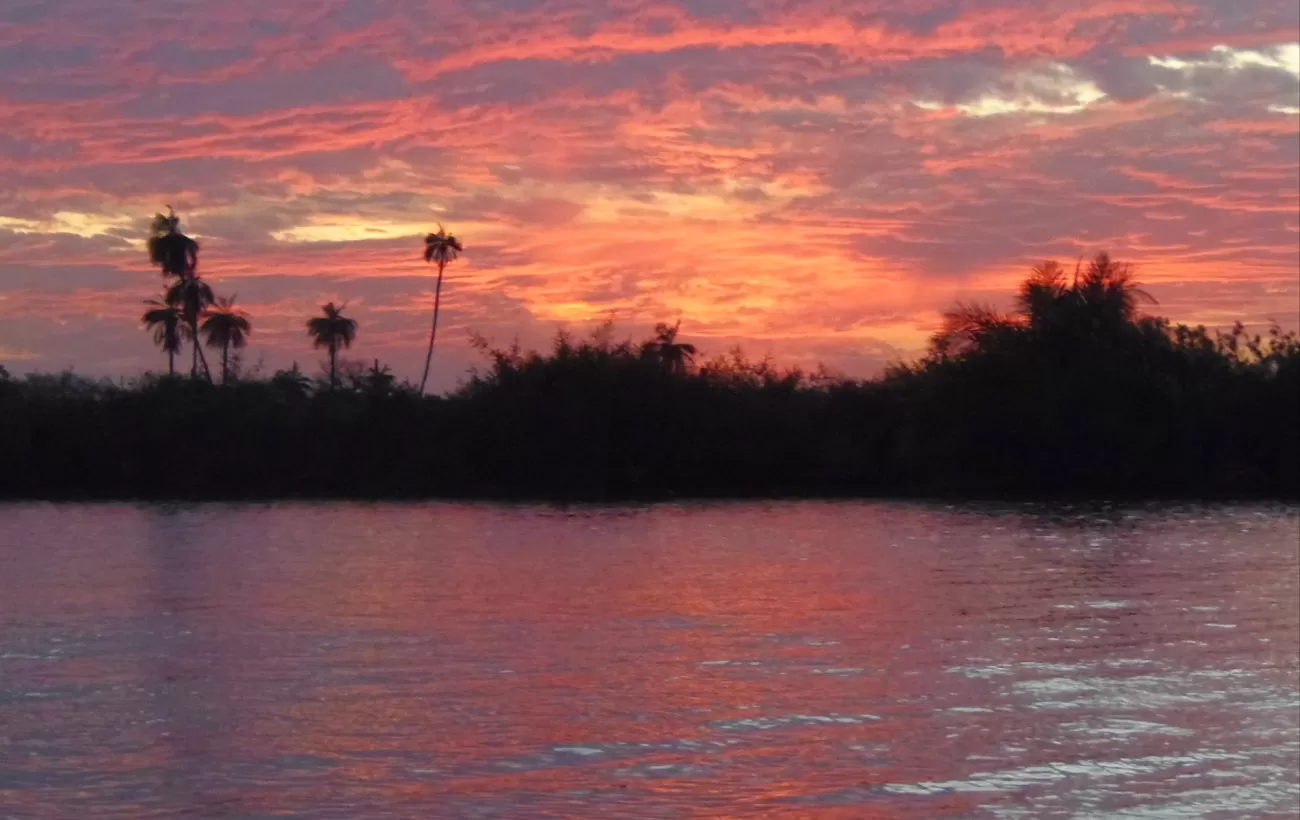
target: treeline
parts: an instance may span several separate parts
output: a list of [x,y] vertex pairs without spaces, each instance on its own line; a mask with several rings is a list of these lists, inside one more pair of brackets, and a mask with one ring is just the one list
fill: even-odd
[[1143,296],[1126,267],[1102,256],[1072,273],[1050,264],[1038,267],[1020,289],[1014,314],[968,305],[952,310],[921,361],[894,366],[878,379],[856,380],[784,369],[734,353],[707,361],[669,325],[645,342],[617,341],[608,326],[581,340],[561,333],[546,353],[479,344],[487,365],[447,397],[424,397],[416,386],[400,383],[381,364],[344,366],[336,378],[311,382],[295,369],[218,386],[201,379],[150,376],[127,384],[87,381],[70,374],[0,378],[0,496],[45,498],[486,497],[593,498],[855,494],[892,495],[1155,497],[1298,497],[1300,342],[1293,333],[1213,333],[1141,314]]
[[[170,206],[166,215],[159,213],[153,217],[146,243],[150,263],[160,271],[165,283],[161,299],[148,299],[141,320],[145,329],[153,334],[154,343],[168,356],[168,376],[176,375],[176,357],[189,342],[192,355],[190,378],[215,382],[202,346],[221,352],[221,385],[231,382],[232,350],[237,371],[240,350],[245,347],[253,329],[249,314],[235,306],[235,296],[219,297],[198,270],[200,244],[180,230],[180,219]],[[343,315],[343,307],[330,302],[320,307],[323,315],[310,318],[304,323],[314,348],[328,350],[330,385],[336,387],[339,350],[352,347],[359,323]],[[424,260],[438,268],[431,330],[424,371],[419,390],[422,395],[426,385],[435,342],[445,269],[464,251],[461,242],[440,225],[437,231],[428,234],[424,241]]]

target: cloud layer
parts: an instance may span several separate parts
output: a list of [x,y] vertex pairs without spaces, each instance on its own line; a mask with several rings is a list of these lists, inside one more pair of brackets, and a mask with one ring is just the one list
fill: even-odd
[[172,203],[203,245],[202,272],[254,314],[256,343],[249,356],[275,366],[311,358],[302,321],[324,299],[346,300],[363,325],[356,355],[391,360],[408,377],[420,364],[432,280],[420,257],[420,235],[441,220],[463,238],[468,252],[451,270],[437,377],[448,387],[471,360],[464,331],[531,340],[611,316],[632,328],[680,316],[688,333],[713,351],[734,343],[793,362],[821,361],[859,375],[920,346],[942,307],[957,297],[997,299],[1034,260],[1107,250],[1140,263],[1143,280],[1173,318],[1215,324],[1237,318],[1295,326],[1300,260],[1300,32],[1292,1],[1034,0],[799,0],[580,3],[520,0],[311,0],[129,3],[125,0],[0,3],[0,363],[17,370],[75,365],[86,372],[136,372],[161,361],[139,326],[140,302],[160,288],[138,242],[153,211]]

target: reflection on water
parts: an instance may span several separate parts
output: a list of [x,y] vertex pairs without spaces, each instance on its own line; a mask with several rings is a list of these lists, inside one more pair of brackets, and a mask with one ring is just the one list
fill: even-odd
[[0,817],[832,817],[861,818],[1286,817],[1300,806],[1298,531],[1294,507],[1060,511],[870,504],[784,503],[567,510],[463,505],[0,506]]

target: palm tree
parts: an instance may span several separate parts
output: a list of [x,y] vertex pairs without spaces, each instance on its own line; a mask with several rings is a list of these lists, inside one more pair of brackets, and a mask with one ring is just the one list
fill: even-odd
[[220,348],[222,352],[222,385],[228,383],[229,377],[228,359],[231,346],[238,349],[246,345],[247,337],[251,332],[251,325],[247,313],[234,307],[234,296],[226,298],[219,298],[203,312],[204,320],[201,328],[209,347]]
[[685,374],[693,363],[698,351],[694,345],[675,341],[680,329],[680,321],[671,326],[661,323],[656,325],[654,337],[642,346],[641,354],[644,358],[656,360],[662,364],[668,372],[680,375]]
[[931,350],[942,358],[981,349],[986,349],[997,341],[1005,339],[1021,325],[1017,320],[1006,317],[990,306],[974,303],[957,302],[953,308],[943,314],[942,328],[931,338]]
[[1046,261],[1032,268],[1030,276],[1020,285],[1016,300],[1017,311],[1033,329],[1043,329],[1060,325],[1065,311],[1069,306],[1072,289],[1066,285],[1065,272],[1056,261]]
[[381,366],[378,359],[374,359],[373,366],[366,373],[363,382],[368,393],[377,396],[385,396],[393,393],[396,380],[388,366]]
[[1077,346],[1085,340],[1105,340],[1122,329],[1141,323],[1139,304],[1156,301],[1137,284],[1130,265],[1113,261],[1104,251],[1085,267],[1080,262],[1070,283],[1062,267],[1054,261],[1045,262],[1033,268],[1029,277],[1021,284],[1016,298],[1014,315],[1006,316],[987,306],[959,303],[944,315],[942,329],[931,338],[931,351],[941,357],[1006,346],[1024,338],[1023,332],[1031,333],[1040,349],[1053,349],[1062,357],[1077,355]]
[[178,306],[183,320],[187,326],[193,352],[191,377],[197,379],[200,361],[207,379],[211,383],[212,377],[201,348],[198,322],[205,309],[214,302],[214,295],[211,288],[198,276],[192,273],[182,277],[170,286],[166,296],[167,302]]
[[440,223],[437,232],[428,234],[425,240],[424,258],[426,262],[437,264],[438,276],[435,294],[433,319],[425,365],[420,387],[420,394],[424,395],[436,336],[440,304],[440,297],[445,267],[456,259],[463,248],[460,242],[452,235],[446,232]]
[[194,350],[191,376],[197,379],[199,362],[210,383],[211,375],[201,348],[197,323],[202,310],[213,301],[210,288],[200,280],[196,273],[199,244],[179,230],[179,219],[172,208],[168,205],[168,215],[155,214],[147,242],[150,261],[159,267],[164,277],[176,277],[176,281],[170,285],[165,298],[165,304],[178,307]]
[[1133,276],[1132,266],[1114,261],[1103,251],[1087,266],[1073,288],[1079,302],[1089,316],[1094,330],[1103,326],[1111,328],[1132,323],[1138,318],[1138,307],[1140,302],[1155,303],[1155,299],[1143,289]]
[[306,324],[308,335],[313,338],[313,347],[318,349],[323,347],[328,348],[330,359],[330,379],[331,389],[337,389],[337,354],[339,346],[349,349],[356,335],[357,321],[342,315],[343,306],[336,306],[331,302],[322,306],[323,316],[310,318]]
[[184,329],[180,307],[167,301],[147,300],[143,303],[149,306],[142,318],[148,330],[154,331],[154,340],[168,356],[169,368],[169,376],[175,376],[174,361],[176,355],[182,348]]
[[168,206],[168,215],[156,214],[153,220],[147,246],[151,262],[160,267],[164,276],[186,277],[193,274],[198,264],[198,243],[179,231],[179,219],[172,208]]

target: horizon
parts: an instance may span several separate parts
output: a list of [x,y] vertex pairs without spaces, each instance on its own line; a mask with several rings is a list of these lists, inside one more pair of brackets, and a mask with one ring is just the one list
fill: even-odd
[[[612,317],[575,332],[573,327],[561,324],[542,344],[523,346],[517,336],[509,340],[490,339],[469,329],[470,345],[480,361],[469,363],[454,383],[432,390],[431,395],[451,395],[468,386],[476,376],[492,371],[495,355],[515,349],[524,356],[554,357],[561,341],[581,347],[590,345],[607,351],[629,345],[633,352],[657,345],[666,331],[683,342],[691,341],[678,324],[656,323],[639,335],[619,325]],[[921,366],[947,355],[938,340],[948,334],[946,312],[921,350],[901,352],[873,372],[857,374],[836,370],[819,361],[810,367],[786,361],[770,354],[755,356],[737,344],[723,350],[693,345],[685,373],[703,374],[716,366],[726,371],[735,364],[773,367],[772,374],[794,378],[805,384],[809,378],[830,378],[844,384],[888,381],[891,368]],[[295,372],[317,384],[328,387],[333,377],[327,348],[308,345],[319,360],[294,358],[284,367],[269,367],[262,355],[249,356],[249,347],[228,349],[231,364],[229,381],[221,371],[221,343],[208,340],[204,331],[207,362],[194,375],[184,372],[192,344],[183,338],[176,354],[180,366],[170,378],[202,381],[205,368],[212,370],[206,381],[211,384],[268,382],[282,373]],[[1237,322],[1218,327],[1181,323],[1144,308],[1159,308],[1159,304],[1135,278],[1132,283],[1137,296],[1131,320],[1136,325],[1148,319],[1164,324],[1171,341],[1183,330],[1200,331],[1216,342],[1231,342],[1238,334],[1249,341],[1251,334],[1272,351],[1296,337],[1297,331],[1270,320],[1260,327]],[[55,371],[9,368],[0,360],[0,376],[73,376],[88,383],[110,383],[118,386],[145,385],[151,380],[169,378],[165,369],[150,368],[130,373],[87,373],[71,366]],[[399,385],[418,390],[419,379],[393,373],[390,363],[378,358],[349,355],[351,348],[339,347],[338,375],[383,372]],[[1026,331],[1033,327],[1033,319],[1025,307],[1015,304],[1008,311],[988,303],[958,303],[951,305],[951,315],[962,315],[968,310],[979,312],[993,311],[990,316]],[[1046,260],[1066,277],[1067,289],[1071,271],[1054,260]],[[1122,269],[1133,270],[1124,260],[1114,260]],[[1013,292],[1005,301],[1017,303],[1020,297]],[[1032,281],[1033,271],[1024,280],[1021,287]],[[324,310],[336,307],[332,303],[320,306]]]
[[143,249],[150,219],[170,203],[202,247],[199,271],[221,296],[236,295],[255,327],[244,364],[316,369],[304,323],[325,301],[347,302],[361,329],[348,358],[390,364],[397,378],[419,380],[436,273],[421,259],[421,237],[441,222],[465,243],[465,254],[448,268],[431,389],[446,391],[480,360],[466,333],[542,347],[561,325],[579,332],[612,316],[621,333],[640,339],[655,322],[681,320],[684,334],[713,354],[737,345],[785,365],[823,364],[854,377],[874,376],[887,361],[914,357],[956,299],[1005,305],[1030,265],[1049,258],[1068,262],[1104,250],[1133,265],[1164,316],[1187,324],[1300,326],[1300,32],[1291,2],[1110,3],[928,2],[906,12],[885,3],[808,3],[788,12],[769,2],[632,3],[619,12],[592,11],[583,4],[492,0],[445,7],[422,19],[392,3],[276,4],[223,0],[195,8],[74,0],[0,11],[0,109],[13,124],[0,144],[0,358],[12,374],[73,368],[81,375],[129,375],[166,368],[139,316],[164,283]]

